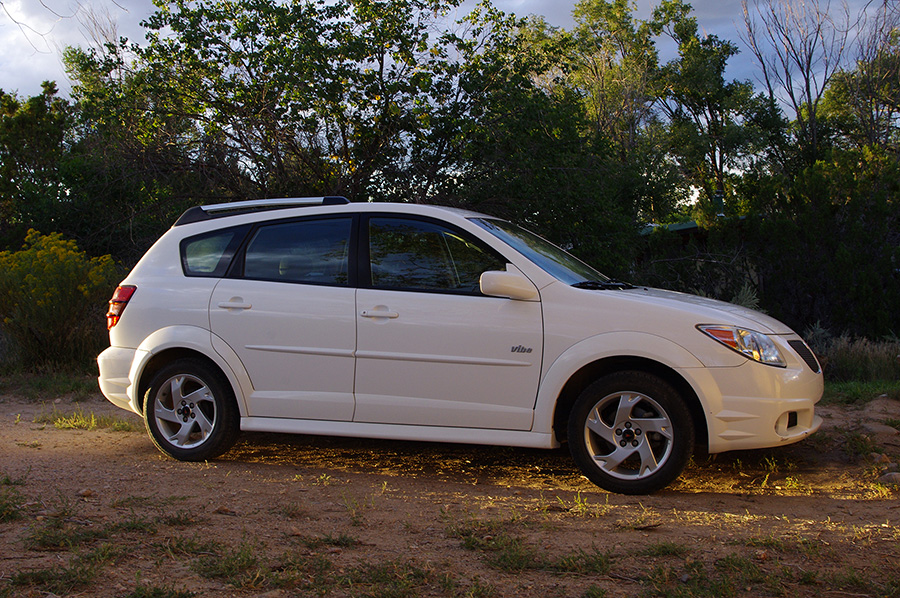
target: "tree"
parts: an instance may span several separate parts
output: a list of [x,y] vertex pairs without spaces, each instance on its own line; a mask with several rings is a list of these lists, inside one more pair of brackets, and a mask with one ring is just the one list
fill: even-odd
[[671,61],[662,68],[660,77],[666,88],[659,104],[669,121],[671,152],[678,159],[687,181],[703,191],[702,197],[708,201],[715,197],[725,198],[727,174],[736,170],[748,156],[755,152],[752,121],[749,117],[760,110],[764,103],[761,98],[754,97],[750,82],[726,81],[724,75],[727,61],[739,51],[736,46],[713,35],[699,36],[696,18],[682,16],[671,25],[670,34],[678,44],[678,58]]
[[823,127],[819,117],[819,106],[829,82],[843,64],[850,30],[850,18],[846,8],[834,18],[830,0],[809,0],[802,2],[787,0],[760,0],[752,12],[746,0],[742,0],[745,28],[745,39],[761,69],[763,83],[770,98],[790,106],[793,110],[802,157],[805,164],[811,164],[821,156],[823,138]]
[[71,113],[69,103],[58,96],[55,84],[45,81],[40,95],[23,100],[0,90],[0,238],[6,247],[17,247],[29,227],[38,226],[47,231],[56,230],[59,207],[68,202],[67,191],[61,178],[60,165],[65,149],[66,136],[70,125]]
[[900,5],[886,2],[867,21],[856,47],[855,69],[836,72],[823,98],[823,110],[831,121],[839,128],[844,139],[853,147],[868,147],[892,150],[896,154],[900,148]]

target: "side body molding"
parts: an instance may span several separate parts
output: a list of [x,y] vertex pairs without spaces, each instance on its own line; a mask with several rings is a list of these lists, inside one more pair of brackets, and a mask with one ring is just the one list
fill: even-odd
[[[552,433],[554,414],[556,403],[564,386],[572,376],[586,365],[608,358],[621,357],[639,357],[658,362],[676,370],[682,370],[704,367],[700,360],[683,347],[663,337],[646,333],[633,331],[617,331],[597,335],[583,340],[565,350],[551,363],[542,379],[535,406],[535,425],[532,431],[544,434]],[[689,384],[691,379],[687,377]]]

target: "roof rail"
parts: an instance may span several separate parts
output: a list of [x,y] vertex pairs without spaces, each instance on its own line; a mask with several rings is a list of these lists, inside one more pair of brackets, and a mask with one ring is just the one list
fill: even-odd
[[223,203],[192,207],[185,211],[175,223],[175,226],[222,217],[257,211],[280,209],[293,207],[348,204],[349,200],[342,196],[325,196],[323,197],[288,198],[264,199]]

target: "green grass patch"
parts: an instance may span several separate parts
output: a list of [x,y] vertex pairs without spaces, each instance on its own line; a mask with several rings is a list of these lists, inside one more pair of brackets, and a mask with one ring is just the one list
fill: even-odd
[[863,405],[881,396],[886,396],[895,400],[900,400],[900,380],[889,380],[885,381],[826,381],[822,404],[841,405]]
[[662,541],[651,545],[641,551],[641,555],[652,557],[683,557],[690,553],[690,548],[683,544],[666,541]]
[[363,565],[352,570],[346,577],[345,582],[352,586],[364,586],[364,595],[374,598],[415,598],[419,596],[432,594],[431,589],[440,589],[447,586],[447,578],[438,575],[435,571],[410,562],[392,561],[383,563]]
[[40,551],[57,551],[70,550],[86,543],[108,538],[109,530],[105,528],[97,529],[88,527],[84,524],[70,522],[61,517],[53,517],[47,519],[44,524],[34,528],[24,541],[26,549]]
[[108,415],[97,415],[92,412],[86,412],[80,407],[72,412],[63,412],[54,407],[50,413],[42,412],[35,416],[34,423],[50,424],[59,429],[73,429],[84,430],[107,429],[114,431],[133,431],[137,429],[135,425],[127,420]]

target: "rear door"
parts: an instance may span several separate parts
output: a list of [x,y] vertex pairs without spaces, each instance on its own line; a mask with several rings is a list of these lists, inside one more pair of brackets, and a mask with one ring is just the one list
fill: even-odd
[[355,293],[350,266],[354,218],[350,216],[299,219],[264,224],[253,231],[244,250],[239,252],[229,277],[221,280],[214,290],[210,305],[210,323],[213,334],[220,336],[236,352],[249,374],[254,390],[247,402],[248,416],[349,421],[353,416],[354,354],[356,339]]

